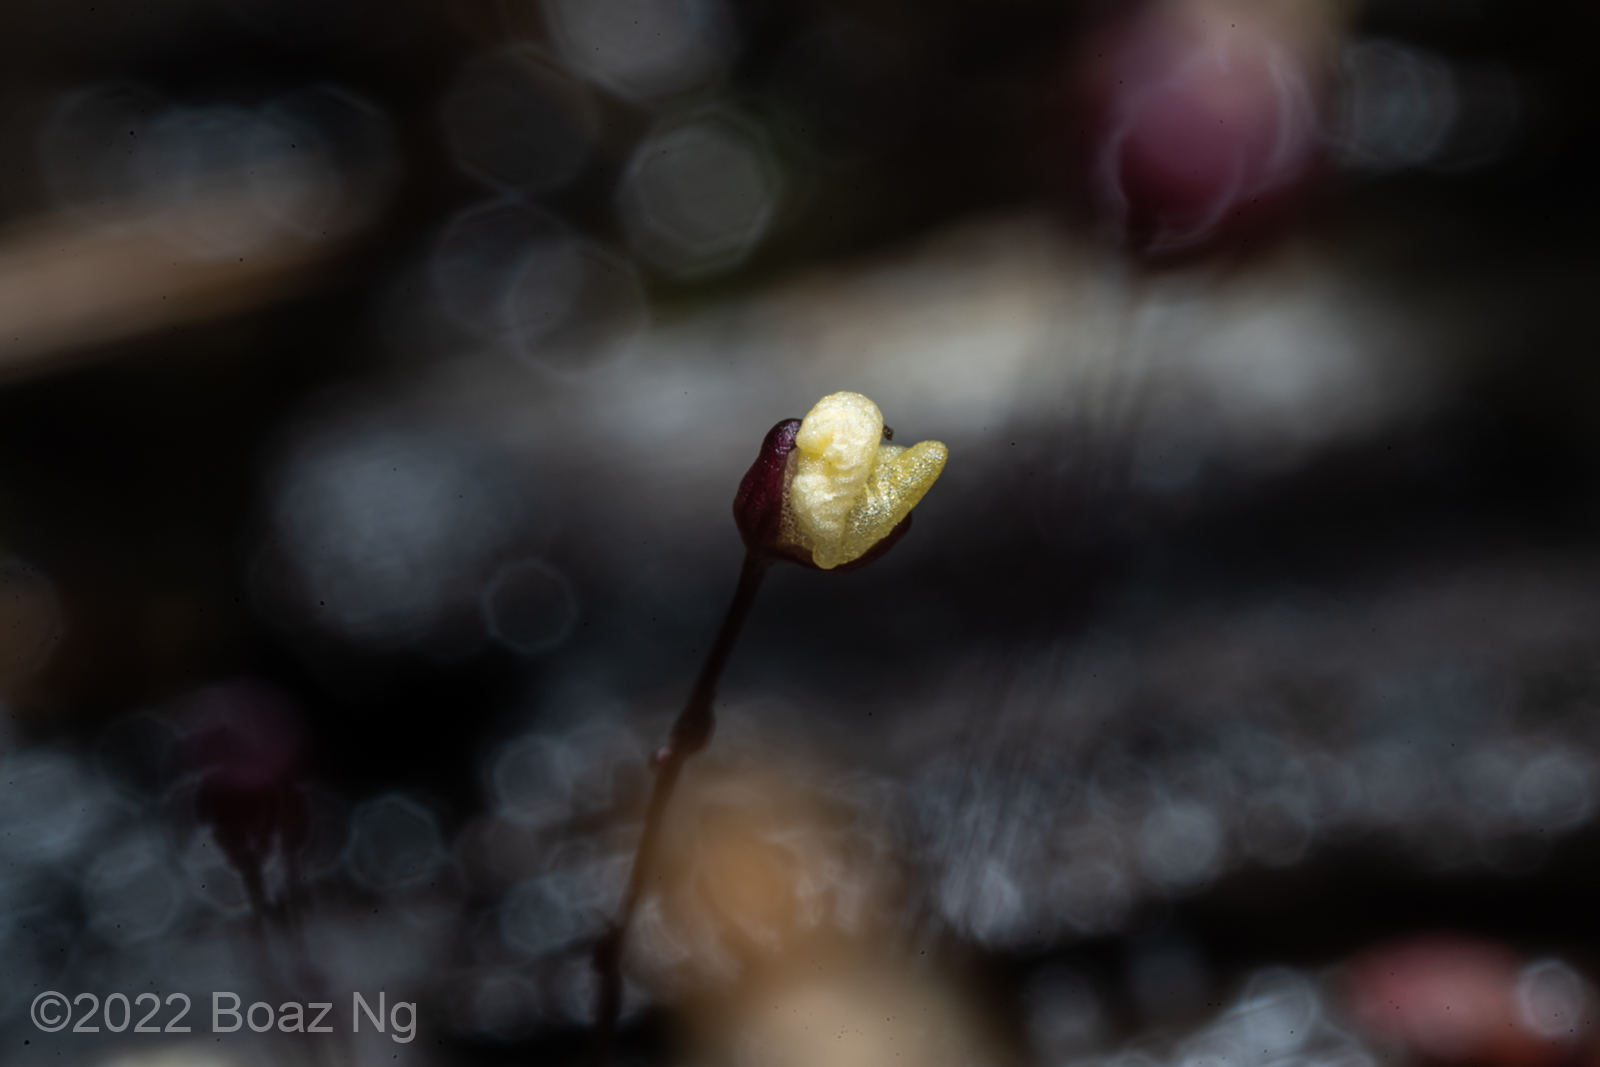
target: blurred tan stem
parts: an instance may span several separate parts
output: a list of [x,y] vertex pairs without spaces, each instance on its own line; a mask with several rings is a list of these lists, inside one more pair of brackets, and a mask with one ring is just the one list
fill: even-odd
[[623,988],[622,962],[628,930],[651,875],[651,866],[667,808],[685,761],[708,744],[716,727],[713,703],[716,689],[772,559],[752,550],[746,554],[736,590],[687,701],[672,727],[667,744],[651,758],[656,776],[643,828],[620,913],[594,950],[594,964],[599,983],[593,1063],[600,1067],[609,1059],[622,1004]]

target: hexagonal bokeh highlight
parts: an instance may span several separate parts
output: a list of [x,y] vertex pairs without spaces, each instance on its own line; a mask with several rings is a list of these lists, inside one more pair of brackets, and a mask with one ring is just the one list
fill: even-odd
[[722,0],[544,0],[543,14],[559,53],[568,67],[584,78],[630,100],[642,103],[674,96],[715,83],[725,73],[736,47],[731,21]]
[[636,147],[618,193],[618,209],[633,251],[649,265],[681,278],[699,277],[726,270],[741,263],[768,232],[781,198],[781,176],[759,129],[737,116],[718,112],[657,130]]
[[431,254],[428,268],[437,305],[449,320],[477,338],[515,351],[530,362],[557,373],[577,373],[624,356],[649,322],[649,307],[634,263],[577,234],[558,216],[518,200],[502,199],[466,208],[446,224]]

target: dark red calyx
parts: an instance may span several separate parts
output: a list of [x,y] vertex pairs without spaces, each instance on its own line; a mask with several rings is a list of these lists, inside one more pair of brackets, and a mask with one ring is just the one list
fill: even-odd
[[[756,459],[742,479],[734,501],[733,510],[736,524],[747,548],[778,560],[788,560],[814,570],[821,570],[813,561],[811,550],[795,541],[795,524],[788,511],[789,462],[802,419],[782,420],[767,433]],[[861,557],[832,569],[830,573],[846,573],[860,568],[878,559],[903,537],[912,522],[910,513]],[[893,431],[885,428],[885,439],[891,439]]]
[[801,423],[800,418],[782,420],[770,430],[763,441],[757,457],[741,481],[733,505],[734,517],[744,543],[750,550],[787,555],[780,547],[786,498],[788,464]]

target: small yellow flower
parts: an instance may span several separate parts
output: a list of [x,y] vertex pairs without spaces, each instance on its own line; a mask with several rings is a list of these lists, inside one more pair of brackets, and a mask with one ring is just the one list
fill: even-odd
[[815,566],[825,570],[851,562],[865,554],[907,516],[941,474],[949,452],[944,444],[927,440],[907,449],[884,440],[884,419],[878,407],[868,398],[855,392],[837,392],[821,399],[801,422],[790,459],[790,483],[787,502],[794,519],[794,542],[810,550]]

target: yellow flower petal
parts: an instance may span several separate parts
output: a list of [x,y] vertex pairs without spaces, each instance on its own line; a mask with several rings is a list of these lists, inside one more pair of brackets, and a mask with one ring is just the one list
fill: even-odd
[[831,569],[861,557],[894,528],[924,496],[943,469],[948,452],[942,442],[924,441],[909,449],[882,442],[883,418],[875,403],[858,393],[842,392],[823,398],[802,421],[791,461],[794,465],[788,500],[796,522],[799,543],[811,550],[813,561],[820,569]]

